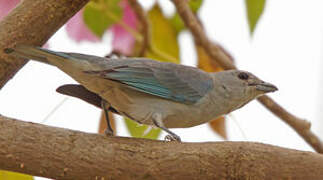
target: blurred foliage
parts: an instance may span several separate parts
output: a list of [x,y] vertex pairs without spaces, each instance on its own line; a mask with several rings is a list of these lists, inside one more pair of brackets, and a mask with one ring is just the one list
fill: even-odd
[[89,29],[95,33],[98,37],[102,37],[104,33],[110,26],[116,22],[120,21],[122,17],[122,9],[119,5],[120,0],[91,0],[85,7],[83,16],[85,24],[89,27]]
[[215,64],[205,51],[204,48],[197,44],[195,44],[196,52],[197,50],[198,62],[198,68],[199,68],[207,72],[215,72],[222,71],[223,69]]
[[159,136],[161,131],[158,127],[158,129],[155,129],[146,125],[142,125],[128,118],[124,118],[125,120],[126,125],[129,132],[132,137],[146,138],[151,139],[157,139]]
[[265,6],[265,0],[245,0],[247,12],[248,24],[249,24],[250,34],[252,35],[256,27],[258,21],[264,10]]
[[164,62],[167,62],[180,63],[179,56],[179,46],[177,40],[177,34],[175,29],[170,22],[163,14],[157,3],[148,13],[148,18],[150,23],[151,33],[151,38],[150,47],[144,56]]
[[201,6],[203,2],[203,0],[189,0],[189,2],[188,2],[190,7],[193,12],[193,13],[197,13],[197,12]]
[[[175,29],[177,33],[178,33],[184,29],[185,29],[185,25],[180,16],[176,11],[172,17],[171,19],[170,17],[170,21],[172,25]],[[194,13],[196,14],[200,8],[203,3],[203,0],[191,0],[188,2],[190,7],[193,12]]]
[[0,170],[0,180],[33,180],[34,178],[32,176],[24,174],[13,172],[8,171]]
[[220,135],[223,139],[227,140],[228,136],[227,138],[226,124],[225,126],[226,118],[223,116],[220,117],[215,119],[209,122],[209,125],[213,131]]

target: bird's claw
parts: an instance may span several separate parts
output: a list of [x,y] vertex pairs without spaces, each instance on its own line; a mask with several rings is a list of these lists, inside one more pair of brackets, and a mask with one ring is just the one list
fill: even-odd
[[114,134],[112,130],[106,129],[104,132],[105,135],[108,136],[114,136]]
[[175,135],[166,135],[165,137],[165,141],[174,141],[181,142],[181,138],[179,136]]

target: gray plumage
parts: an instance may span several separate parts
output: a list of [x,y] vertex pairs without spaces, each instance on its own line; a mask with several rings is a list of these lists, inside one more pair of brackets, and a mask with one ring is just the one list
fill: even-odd
[[164,63],[144,58],[131,58],[111,59],[81,54],[56,52],[36,47],[26,46],[21,45],[11,49],[6,49],[5,52],[12,55],[24,58],[36,60],[54,65],[72,77],[90,91],[96,93],[118,112],[140,123],[151,125],[155,125],[169,132],[174,138],[179,140],[179,137],[166,128],[182,128],[195,126],[209,121],[217,117],[228,113],[236,109],[241,107],[253,99],[268,92],[276,91],[278,89],[274,85],[264,82],[249,72],[237,70],[233,70],[214,73],[207,73],[196,68],[187,66],[170,63]]

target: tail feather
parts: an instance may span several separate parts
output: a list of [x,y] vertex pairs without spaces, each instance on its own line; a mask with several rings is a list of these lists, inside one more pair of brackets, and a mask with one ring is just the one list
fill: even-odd
[[58,59],[56,58],[64,59],[68,58],[68,55],[63,53],[57,52],[52,51],[38,47],[35,47],[23,45],[17,45],[16,47],[12,48],[8,48],[4,50],[5,53],[18,57],[26,59],[30,59],[38,61],[49,64],[51,64],[48,58],[52,57],[53,58]]
[[94,71],[102,70],[105,66],[102,65],[105,59],[100,57],[88,55],[72,53],[57,52],[42,48],[25,45],[17,45],[16,47],[4,49],[4,53],[9,55],[21,58],[34,60],[48,64],[53,65],[57,67],[68,74],[70,74],[74,71],[83,71],[96,70]]

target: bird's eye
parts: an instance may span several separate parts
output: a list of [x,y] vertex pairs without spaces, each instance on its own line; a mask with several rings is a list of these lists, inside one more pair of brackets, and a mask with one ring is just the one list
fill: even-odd
[[247,74],[248,73],[242,72],[238,74],[239,79],[243,80],[247,80],[249,77],[249,75]]

